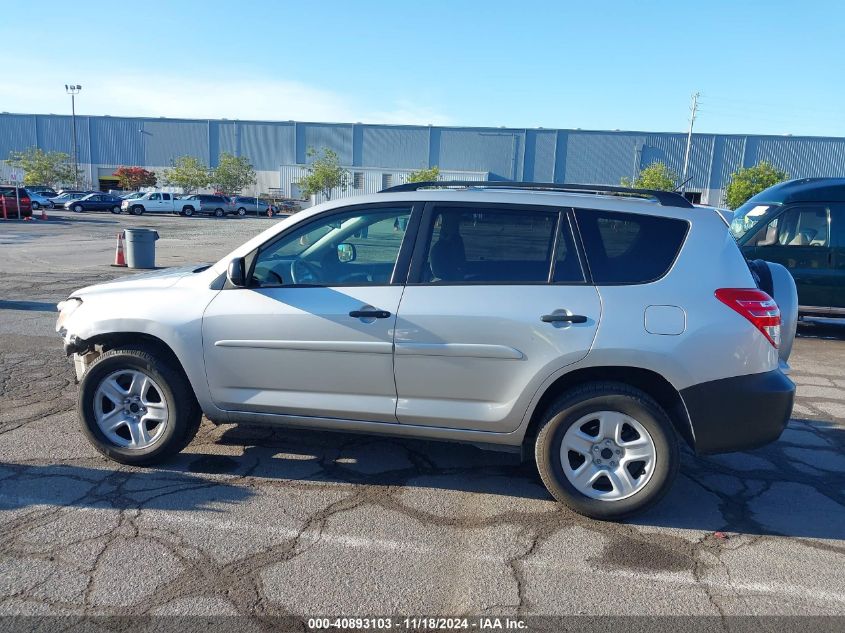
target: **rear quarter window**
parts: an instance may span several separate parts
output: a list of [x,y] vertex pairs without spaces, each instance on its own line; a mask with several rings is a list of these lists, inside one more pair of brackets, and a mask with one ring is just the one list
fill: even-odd
[[689,227],[689,222],[679,219],[584,209],[576,209],[575,214],[594,284],[639,284],[654,281],[664,276],[672,266],[685,240]]

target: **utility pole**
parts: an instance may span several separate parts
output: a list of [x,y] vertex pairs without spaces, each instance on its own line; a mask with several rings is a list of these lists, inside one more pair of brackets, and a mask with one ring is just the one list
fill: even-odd
[[83,86],[76,84],[67,85],[66,83],[65,88],[67,93],[71,95],[72,103],[72,132],[73,154],[74,182],[76,189],[79,189],[78,150],[77,145],[76,123],[75,120],[75,97],[81,90]]
[[698,108],[698,100],[700,96],[700,92],[695,92],[692,96],[690,111],[691,113],[689,121],[689,126],[682,174],[681,181],[682,182],[681,189],[682,193],[686,192],[686,183],[688,174],[689,160],[691,149],[693,128]]

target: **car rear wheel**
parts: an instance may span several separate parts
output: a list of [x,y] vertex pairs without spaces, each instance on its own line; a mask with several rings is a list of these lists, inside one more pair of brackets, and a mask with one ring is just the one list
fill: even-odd
[[141,206],[135,205],[137,206],[132,207],[131,211],[133,215],[140,216],[144,213],[144,208]]
[[679,463],[678,441],[670,420],[661,407],[644,392],[620,383],[603,382],[585,385],[566,392],[546,410],[536,438],[535,455],[539,473],[548,490],[556,499],[579,513],[601,520],[621,519],[643,511],[659,501],[669,489],[677,474]]
[[194,213],[194,208],[190,206],[185,206],[182,211],[182,215],[186,216],[187,217],[191,217]]
[[82,205],[76,204],[77,205],[73,205],[72,210],[76,213],[80,213],[84,210],[83,209]]
[[225,211],[219,208],[214,211],[214,216],[218,218],[221,218],[225,216]]
[[129,465],[143,465],[155,463],[183,449],[191,440],[198,430],[202,414],[185,375],[167,359],[142,346],[111,350],[99,357],[90,367],[81,381],[78,411],[84,433],[96,449],[113,460]]
[[114,214],[120,214],[121,212],[121,207],[119,206],[114,206],[111,208],[111,212]]

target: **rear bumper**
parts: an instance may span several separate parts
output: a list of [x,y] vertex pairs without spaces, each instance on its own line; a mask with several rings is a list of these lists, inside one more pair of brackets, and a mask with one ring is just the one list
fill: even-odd
[[755,448],[776,440],[782,433],[791,415],[795,390],[795,384],[779,369],[768,372],[728,378],[704,383],[682,390],[681,395],[688,411],[694,436],[694,450],[700,454],[722,453]]

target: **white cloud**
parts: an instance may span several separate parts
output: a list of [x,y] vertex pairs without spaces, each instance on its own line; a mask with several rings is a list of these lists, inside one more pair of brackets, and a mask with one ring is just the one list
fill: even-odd
[[[360,99],[298,82],[282,80],[189,78],[159,74],[133,73],[118,76],[104,72],[94,77],[72,77],[84,86],[77,100],[77,112],[81,114],[186,118],[210,118],[388,123],[401,124],[448,124],[452,120],[434,107],[401,99],[378,108],[362,103]],[[66,113],[70,107],[63,87],[66,81],[53,71],[34,70],[4,81],[3,109],[10,112]]]

